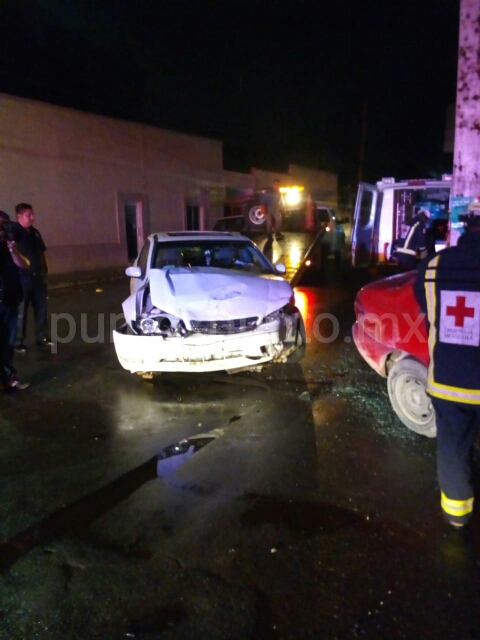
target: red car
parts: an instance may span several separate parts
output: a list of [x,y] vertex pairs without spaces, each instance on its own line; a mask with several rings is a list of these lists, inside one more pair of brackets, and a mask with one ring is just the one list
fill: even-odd
[[415,298],[413,288],[417,272],[410,271],[368,284],[358,292],[355,303],[356,322],[353,328],[353,339],[360,353],[369,365],[380,375],[387,378],[388,393],[393,409],[404,425],[415,432],[428,437],[436,437],[435,414],[430,400],[426,393],[427,375],[429,360],[427,328],[425,318]]

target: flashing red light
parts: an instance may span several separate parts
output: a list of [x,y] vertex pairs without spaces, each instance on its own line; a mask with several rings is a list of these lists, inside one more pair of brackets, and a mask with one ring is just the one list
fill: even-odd
[[408,180],[407,184],[410,186],[424,186],[426,183],[427,182],[423,179],[411,179],[413,180]]
[[304,290],[295,289],[295,301],[296,305],[305,321],[309,318],[309,307],[311,306],[311,302],[309,301],[309,297],[308,292],[302,291]]

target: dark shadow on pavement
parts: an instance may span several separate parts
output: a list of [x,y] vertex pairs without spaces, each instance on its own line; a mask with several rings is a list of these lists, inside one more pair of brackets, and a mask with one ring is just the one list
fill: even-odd
[[96,519],[105,513],[127,497],[145,483],[157,477],[157,455],[144,464],[130,471],[96,491],[60,509],[33,525],[15,535],[0,545],[0,568],[2,572],[7,571],[18,560],[35,547],[61,535],[81,533]]

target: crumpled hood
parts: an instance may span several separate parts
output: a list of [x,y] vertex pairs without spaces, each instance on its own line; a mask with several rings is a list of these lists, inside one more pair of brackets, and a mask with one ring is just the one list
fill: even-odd
[[150,270],[150,292],[153,305],[170,314],[181,318],[188,324],[193,320],[210,321],[226,319],[236,319],[256,316],[260,319],[287,304],[293,293],[291,285],[280,277],[235,272],[233,276],[231,270],[225,269],[195,267],[193,268],[154,269]]

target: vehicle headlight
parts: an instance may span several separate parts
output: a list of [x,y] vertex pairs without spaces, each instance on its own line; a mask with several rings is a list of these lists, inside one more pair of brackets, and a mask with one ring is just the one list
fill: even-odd
[[145,313],[136,321],[134,328],[142,335],[160,335],[164,337],[179,336],[184,337],[188,332],[183,321],[179,318],[166,313],[158,309],[152,309],[149,314]]
[[159,328],[159,325],[157,320],[153,318],[144,318],[140,320],[139,326],[142,333],[146,335],[152,335],[156,333]]
[[284,317],[283,316],[284,314],[284,310],[285,309],[281,308],[269,314],[263,318],[262,323],[262,324],[266,324],[279,320]]

